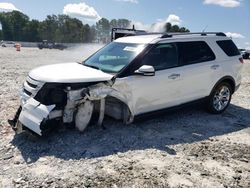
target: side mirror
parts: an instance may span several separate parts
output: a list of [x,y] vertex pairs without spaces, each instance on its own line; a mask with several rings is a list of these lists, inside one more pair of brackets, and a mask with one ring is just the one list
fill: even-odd
[[148,65],[145,65],[141,66],[137,71],[136,69],[135,74],[137,74],[145,76],[154,76],[155,74],[155,70],[153,66]]

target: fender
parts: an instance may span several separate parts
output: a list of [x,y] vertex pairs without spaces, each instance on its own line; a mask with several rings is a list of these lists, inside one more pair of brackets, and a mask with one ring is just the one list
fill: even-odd
[[[108,97],[108,96],[113,97],[117,99],[126,105],[130,113],[129,119],[125,122],[129,123],[133,122],[134,116],[134,110],[132,101],[130,100],[131,96],[131,91],[130,93],[128,89],[125,93],[120,92],[118,88],[102,83],[96,85],[88,87],[89,91],[89,95],[86,97],[90,100],[99,100]],[[123,83],[121,83],[120,86],[125,87]]]

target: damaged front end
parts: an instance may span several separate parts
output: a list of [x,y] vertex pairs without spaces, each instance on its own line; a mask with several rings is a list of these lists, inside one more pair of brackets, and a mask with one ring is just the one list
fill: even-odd
[[99,82],[79,83],[70,84],[66,83],[43,83],[28,77],[20,94],[21,101],[21,105],[14,118],[10,123],[16,132],[20,133],[23,129],[27,129],[39,135],[42,135],[49,131],[53,126],[53,124],[59,125],[64,124],[74,124],[79,131],[84,131],[91,119],[93,113],[98,113],[98,120],[97,118],[98,125],[102,125],[105,114],[117,119],[123,119],[124,123],[131,123],[133,120],[133,112],[128,102],[128,96],[121,93],[113,87],[114,82],[112,81]]

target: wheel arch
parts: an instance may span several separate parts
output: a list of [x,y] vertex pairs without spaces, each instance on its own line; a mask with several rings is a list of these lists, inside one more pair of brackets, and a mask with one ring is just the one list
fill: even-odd
[[230,84],[230,85],[232,88],[232,95],[235,91],[236,84],[234,78],[231,76],[225,76],[223,77],[216,82],[216,83],[210,92],[210,96],[211,94],[214,90],[220,83],[225,82],[229,84]]
[[[124,111],[123,117],[123,121],[125,124],[129,124],[133,122],[134,118],[134,115],[133,110],[129,104],[126,99],[125,99],[121,96],[119,96],[110,94],[105,98],[107,102],[108,101],[110,100],[108,99],[112,99],[116,104],[122,104],[122,109],[120,109],[123,113]],[[105,106],[105,110],[107,110],[107,103]]]

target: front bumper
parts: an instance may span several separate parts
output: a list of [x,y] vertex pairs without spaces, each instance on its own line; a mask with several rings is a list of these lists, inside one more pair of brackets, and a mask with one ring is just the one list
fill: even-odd
[[24,126],[31,130],[39,135],[42,135],[41,124],[44,120],[48,119],[50,113],[55,107],[55,105],[46,106],[44,105],[32,98],[29,98],[22,106],[22,110],[18,119],[18,122],[16,123],[21,123],[22,125],[19,124],[19,126]]
[[38,134],[38,135],[42,135],[41,124],[48,117],[50,113],[55,107],[55,105],[46,106],[35,100],[34,98],[37,93],[42,87],[44,83],[33,79],[28,76],[20,92],[20,103],[21,107],[18,110],[13,121],[12,120],[12,125],[14,129],[18,133],[19,133],[23,130],[23,126]]
[[33,79],[28,76],[26,79],[20,92],[20,98],[21,106],[22,106],[26,103],[29,98],[34,98],[38,92],[43,86],[46,83],[38,81]]
[[20,93],[19,91],[20,99],[20,105],[23,107],[27,101],[27,100],[31,98],[31,96],[27,95],[24,91],[24,89],[21,89]]

